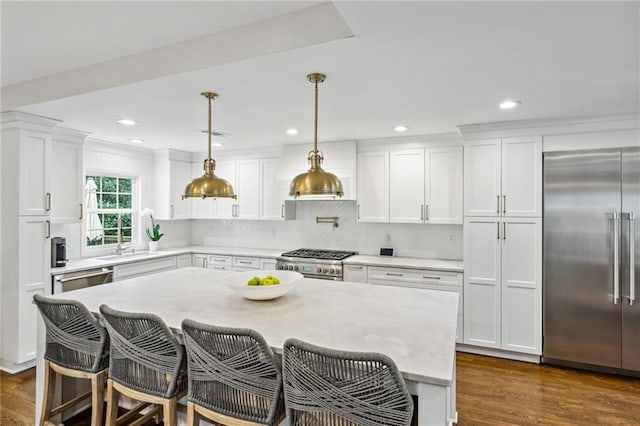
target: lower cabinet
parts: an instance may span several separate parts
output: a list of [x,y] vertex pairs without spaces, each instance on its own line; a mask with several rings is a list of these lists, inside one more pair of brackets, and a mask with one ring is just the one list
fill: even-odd
[[208,255],[206,254],[193,253],[191,256],[191,266],[195,267],[206,268],[208,267]]
[[188,267],[192,265],[192,258],[191,254],[187,253],[187,254],[176,255],[176,266],[177,268],[181,268]]
[[207,268],[211,269],[224,270],[232,270],[233,264],[232,256],[218,255],[208,255],[207,262]]
[[350,265],[348,264],[343,266],[343,277],[344,281],[350,282],[354,282],[367,283],[367,266],[361,265]]
[[275,270],[276,260],[272,258],[265,258],[242,256],[216,255],[197,253],[193,253],[191,256],[191,266],[195,267],[216,269],[221,270],[245,271],[252,270]]
[[113,272],[114,281],[118,281],[124,279],[138,277],[155,273],[176,269],[177,265],[176,255],[157,259],[141,261],[120,265],[114,266],[114,274]]
[[457,292],[459,296],[458,315],[456,338],[457,342],[462,343],[464,335],[463,325],[464,321],[463,280],[463,273],[438,271],[423,269],[411,269],[369,266],[367,272],[367,282],[373,284],[403,287],[420,288],[433,290]]
[[465,263],[464,286],[464,343],[474,345],[539,355],[542,349],[542,290],[541,279],[542,273],[541,218],[514,218],[466,217],[464,227],[464,255]]
[[275,270],[276,268],[276,259],[270,258],[260,258],[260,268],[258,269],[265,270]]

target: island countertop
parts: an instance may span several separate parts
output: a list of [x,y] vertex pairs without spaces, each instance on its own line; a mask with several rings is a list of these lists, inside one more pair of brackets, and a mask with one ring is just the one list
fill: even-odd
[[84,303],[92,312],[97,312],[103,303],[120,310],[153,313],[159,316],[172,328],[178,329],[185,318],[223,326],[253,328],[262,334],[275,352],[281,352],[285,339],[295,337],[318,345],[345,350],[382,352],[393,358],[405,378],[421,382],[449,386],[454,381],[455,345],[458,293],[406,288],[395,288],[357,283],[346,283],[304,278],[290,294],[274,300],[259,302],[244,299],[223,284],[224,276],[232,272],[193,268],[183,268],[177,270],[135,278],[60,294],[53,297],[74,299]]

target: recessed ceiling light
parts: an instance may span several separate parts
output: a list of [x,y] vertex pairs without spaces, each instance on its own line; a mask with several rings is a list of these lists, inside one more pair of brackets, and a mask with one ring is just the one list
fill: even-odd
[[129,119],[123,119],[125,118],[117,120],[118,124],[119,123],[126,126],[132,126],[137,124],[137,122],[133,120]]
[[286,133],[289,135],[295,135],[299,133],[300,132],[296,129],[294,128],[290,128],[286,130]]
[[398,125],[394,127],[393,126],[393,130],[397,132],[404,132],[408,130],[409,128],[409,127],[402,125]]
[[135,138],[136,139],[129,139],[129,142],[139,144],[144,143],[144,140],[143,139],[139,139]]
[[223,143],[219,142],[212,142],[212,145],[216,147],[223,147],[224,145]]
[[506,100],[499,104],[499,107],[502,109],[511,109],[521,104],[521,101],[513,100]]

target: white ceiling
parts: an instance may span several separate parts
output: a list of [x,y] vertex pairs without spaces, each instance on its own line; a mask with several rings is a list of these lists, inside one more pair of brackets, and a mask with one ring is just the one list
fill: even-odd
[[[308,72],[323,72],[329,76],[320,86],[319,140],[365,139],[398,135],[391,128],[400,123],[411,126],[407,134],[430,134],[456,131],[456,125],[523,119],[554,118],[640,112],[640,10],[638,2],[334,2],[333,5],[356,37],[328,35],[325,42],[308,42],[296,48],[256,51],[209,68],[183,70],[177,73],[98,90],[87,87],[79,95],[13,108],[21,111],[61,119],[64,126],[89,131],[94,138],[125,143],[131,138],[145,138],[145,147],[203,151],[206,147],[206,101],[198,94],[205,90],[219,91],[221,97],[214,102],[214,129],[232,134],[222,149],[238,149],[313,141],[313,86],[305,80]],[[317,4],[294,2],[160,2],[14,3],[2,1],[2,90],[16,84],[26,87],[35,79],[109,61],[128,55],[133,57],[149,50],[197,37],[242,26],[261,42],[258,21],[292,12]],[[499,110],[496,105],[506,98],[522,100],[522,106],[512,111]],[[114,122],[121,117],[133,118],[141,124],[128,129]],[[289,126],[301,131],[296,137],[283,134]],[[289,36],[302,37],[300,29]],[[237,40],[226,39],[230,47]]]

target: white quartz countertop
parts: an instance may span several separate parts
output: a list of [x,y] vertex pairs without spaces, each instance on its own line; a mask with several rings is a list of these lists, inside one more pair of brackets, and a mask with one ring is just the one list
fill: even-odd
[[286,250],[272,249],[262,249],[231,247],[207,246],[186,246],[159,250],[154,252],[140,251],[133,254],[126,253],[119,257],[112,255],[78,259],[69,261],[65,267],[51,268],[51,275],[55,275],[78,271],[95,268],[107,267],[122,264],[136,262],[175,255],[196,253],[254,257],[267,258],[275,258],[281,255]]
[[392,357],[406,379],[448,386],[454,378],[455,345],[458,299],[458,293],[420,289],[379,286],[357,283],[346,283],[304,278],[290,293],[275,300],[258,302],[244,299],[224,284],[224,277],[235,272],[231,272],[189,267],[64,293],[53,297],[78,300],[96,313],[103,303],[120,310],[153,313],[159,316],[172,328],[179,329],[183,319],[188,318],[223,326],[253,328],[262,334],[275,352],[281,353],[284,341],[291,336],[319,345],[343,350],[380,352]]
[[342,261],[346,264],[374,266],[409,268],[415,268],[456,272],[463,272],[463,262],[454,260],[430,259],[419,258],[399,257],[369,256],[365,255],[353,255]]

